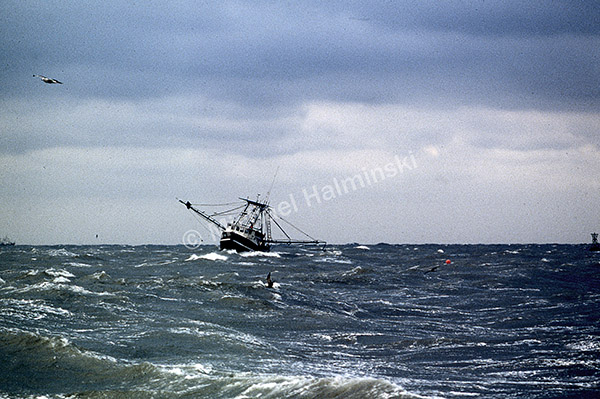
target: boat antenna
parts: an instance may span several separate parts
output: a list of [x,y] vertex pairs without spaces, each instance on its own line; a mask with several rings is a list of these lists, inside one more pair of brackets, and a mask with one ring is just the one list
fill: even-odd
[[275,172],[272,180],[271,185],[268,192],[267,193],[266,197],[265,204],[268,204],[271,192],[273,188],[276,176],[277,176],[279,170],[279,166],[278,166]]

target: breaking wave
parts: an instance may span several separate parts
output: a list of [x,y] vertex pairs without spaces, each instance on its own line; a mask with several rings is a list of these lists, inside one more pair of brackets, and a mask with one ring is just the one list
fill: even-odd
[[[371,378],[314,377],[245,373],[234,373],[226,371],[215,371],[213,367],[201,364],[163,365],[146,362],[137,363],[125,361],[83,349],[62,337],[46,336],[28,332],[4,329],[0,331],[0,358],[9,360],[0,362],[0,390],[14,397],[24,397],[43,392],[47,395],[66,396],[74,398],[97,398],[114,397],[125,398],[158,397],[263,398],[415,398],[400,387],[384,380]],[[64,380],[77,381],[78,391],[64,392]]]

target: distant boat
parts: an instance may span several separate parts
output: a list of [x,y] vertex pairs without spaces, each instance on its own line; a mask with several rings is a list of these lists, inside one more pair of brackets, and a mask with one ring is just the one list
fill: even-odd
[[[272,211],[268,201],[263,202],[240,198],[245,204],[224,212],[220,212],[210,215],[204,211],[197,209],[189,202],[179,201],[189,209],[207,221],[213,224],[221,231],[220,246],[220,250],[232,249],[239,252],[254,251],[269,252],[272,244],[326,244],[325,242],[313,238],[279,216],[276,218]],[[284,221],[296,230],[306,236],[310,240],[298,240],[292,239],[288,233],[283,229],[277,219]],[[214,218],[215,216],[224,214],[241,209],[241,213],[231,222],[224,225]],[[285,235],[286,239],[273,239],[271,221]]]
[[592,243],[589,248],[590,251],[600,251],[600,244],[598,241],[598,233],[591,233],[592,239]]
[[10,240],[6,235],[5,237],[0,240],[0,246],[14,246],[15,244],[15,242]]

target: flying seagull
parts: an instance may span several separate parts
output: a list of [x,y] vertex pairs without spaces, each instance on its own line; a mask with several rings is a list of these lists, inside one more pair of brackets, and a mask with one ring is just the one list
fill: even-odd
[[50,84],[61,84],[63,83],[55,79],[50,78],[40,75],[33,75],[33,77],[38,77],[44,82]]

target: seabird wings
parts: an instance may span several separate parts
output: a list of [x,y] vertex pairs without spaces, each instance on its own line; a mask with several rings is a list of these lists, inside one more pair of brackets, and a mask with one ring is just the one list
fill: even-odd
[[49,78],[42,75],[33,75],[34,77],[38,77],[44,82],[48,84],[63,84],[63,83],[55,79]]

